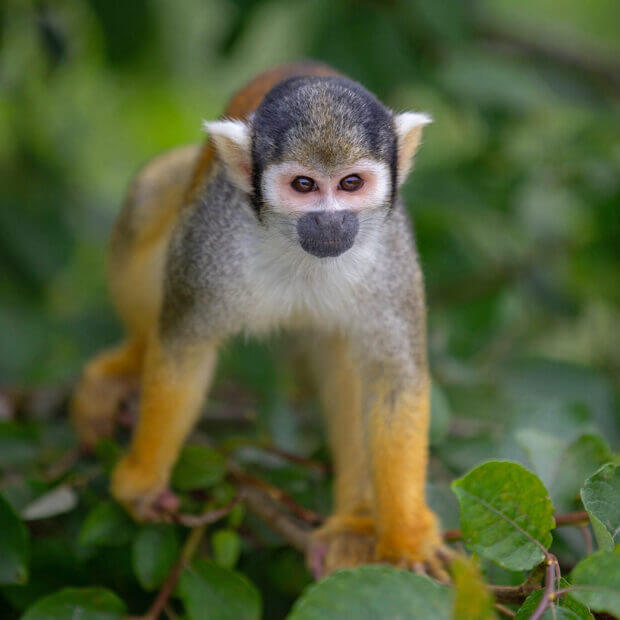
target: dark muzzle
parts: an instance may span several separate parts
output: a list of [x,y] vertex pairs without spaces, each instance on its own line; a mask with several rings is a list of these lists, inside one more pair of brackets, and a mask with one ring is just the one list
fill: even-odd
[[321,258],[338,256],[351,248],[359,229],[359,222],[357,216],[352,211],[313,211],[302,216],[297,222],[297,230],[301,246],[308,253]]

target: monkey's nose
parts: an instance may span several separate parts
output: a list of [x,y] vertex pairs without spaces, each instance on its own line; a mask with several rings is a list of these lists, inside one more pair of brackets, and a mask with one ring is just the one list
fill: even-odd
[[359,221],[356,214],[350,211],[312,211],[302,216],[297,222],[297,230],[301,246],[306,252],[321,258],[338,256],[351,248],[359,229]]

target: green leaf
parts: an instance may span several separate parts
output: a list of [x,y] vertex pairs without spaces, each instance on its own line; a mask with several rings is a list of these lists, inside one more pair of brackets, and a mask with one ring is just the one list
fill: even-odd
[[37,460],[39,456],[38,441],[39,435],[35,428],[30,425],[18,424],[14,422],[0,422],[0,468],[11,467],[18,467],[23,466]]
[[97,587],[88,587],[86,588],[66,588],[43,598],[36,602],[26,611],[20,620],[76,620],[121,620],[126,610],[124,603],[113,593],[103,588]]
[[538,475],[547,489],[551,491],[561,462],[560,458],[567,444],[564,439],[544,432],[539,429],[533,428],[524,428],[515,432],[515,439],[527,457],[527,461],[531,466],[532,470]]
[[[563,595],[555,604],[554,610],[547,609],[540,620],[595,620],[586,606],[576,600],[569,595]],[[530,594],[517,612],[514,620],[528,620],[534,612],[538,605],[544,593],[544,589],[540,589]],[[569,587],[570,583],[566,579],[561,578],[559,588],[563,589]]]
[[[586,616],[580,616],[569,608],[554,606],[553,611],[549,608],[545,611],[541,617],[541,620],[579,620],[582,618],[594,618],[590,615]],[[538,603],[529,609],[526,615],[518,615],[514,617],[520,620],[529,620],[532,614],[535,610]]]
[[147,590],[152,590],[158,587],[165,579],[177,558],[178,552],[178,543],[174,528],[168,525],[150,525],[140,529],[132,544],[132,563],[134,572],[142,587]]
[[602,437],[594,434],[584,434],[570,442],[554,435],[531,428],[526,428],[515,433],[516,440],[526,455],[534,471],[541,479],[548,490],[556,511],[565,512],[579,509],[579,491],[585,478],[607,461],[611,455],[609,447]]
[[454,620],[460,620],[464,618],[471,620],[495,620],[497,616],[494,610],[494,599],[482,578],[479,567],[473,558],[467,558],[458,556],[452,564],[452,573],[456,595],[453,613]]
[[569,445],[562,455],[560,466],[551,491],[551,497],[557,512],[568,512],[580,508],[580,490],[585,480],[611,458],[611,453],[607,442],[598,435],[586,434],[578,438]]
[[0,495],[0,583],[12,583],[23,584],[27,582],[28,578],[29,550],[29,538],[28,531],[4,496]]
[[597,472],[587,479],[581,491],[581,496],[584,506],[589,513],[593,529],[600,548],[609,551],[613,549],[615,540],[620,530],[620,467],[612,462],[600,468]]
[[90,512],[85,519],[78,536],[78,540],[81,545],[116,546],[124,545],[131,540],[134,530],[134,526],[129,517],[119,505],[112,502],[99,502]]
[[109,438],[101,438],[96,444],[94,448],[94,452],[97,458],[100,462],[105,473],[109,475],[111,474],[122,455],[122,447],[116,442]]
[[605,526],[595,515],[590,514],[590,521],[598,546],[600,550],[611,551],[614,549],[614,540],[608,529]]
[[177,589],[177,594],[182,600],[189,619],[194,620],[203,620],[207,612],[210,620],[257,620],[261,614],[261,600],[259,591],[244,575],[205,559],[196,561],[182,573]]
[[613,615],[620,615],[620,549],[611,552],[599,551],[582,560],[572,571],[570,580],[574,587],[571,594],[574,598],[595,611],[609,613]]
[[296,602],[286,620],[340,620],[344,618],[355,618],[355,620],[375,620],[379,618],[397,618],[401,620],[448,620],[451,616],[453,595],[450,589],[422,576],[390,567],[376,565],[338,571],[317,583],[310,585]]
[[213,549],[214,559],[219,564],[231,568],[235,566],[239,557],[241,550],[241,540],[236,531],[225,529],[221,529],[214,533],[211,540]]
[[519,464],[508,461],[491,461],[477,467],[462,478],[453,482],[452,487],[459,501],[461,512],[461,526],[464,542],[470,550],[496,562],[508,570],[527,570],[544,560],[543,550],[548,548],[552,540],[551,531],[555,526],[552,504],[540,479]]
[[178,490],[183,491],[211,487],[223,478],[225,471],[225,464],[224,457],[219,453],[206,447],[195,445],[189,445],[184,448],[175,466],[172,476],[172,486]]

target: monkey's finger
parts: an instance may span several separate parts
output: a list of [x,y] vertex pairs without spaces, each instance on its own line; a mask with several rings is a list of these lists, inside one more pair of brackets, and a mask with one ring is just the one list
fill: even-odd
[[451,564],[454,559],[458,556],[458,553],[449,547],[445,545],[441,545],[435,550],[436,555],[443,563],[447,565]]
[[170,489],[165,489],[157,498],[155,502],[155,508],[167,512],[176,512],[180,505],[180,500],[177,495],[173,493]]
[[434,560],[432,561],[428,561],[426,565],[427,569],[429,575],[441,583],[446,585],[450,583],[450,577],[448,573],[441,565],[438,561]]
[[317,544],[312,546],[308,553],[307,562],[308,567],[314,578],[317,580],[321,579],[325,572],[325,567],[328,549],[328,544]]
[[411,564],[411,570],[417,574],[425,576],[428,576],[427,570],[423,562],[416,561]]

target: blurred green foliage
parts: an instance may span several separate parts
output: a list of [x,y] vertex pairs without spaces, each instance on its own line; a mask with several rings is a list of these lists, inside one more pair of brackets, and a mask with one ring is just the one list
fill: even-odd
[[[166,0],[30,2],[7,0],[0,9],[0,387],[66,382],[91,354],[121,337],[105,290],[104,261],[106,237],[131,175],[149,158],[168,147],[201,140],[200,119],[218,117],[231,93],[256,73],[276,63],[310,57],[325,61],[365,84],[394,109],[426,110],[434,116],[405,192],[415,226],[429,297],[429,344],[434,381],[430,499],[447,527],[457,527],[456,501],[449,491],[449,480],[486,458],[513,458],[536,470],[566,510],[579,508],[578,490],[584,479],[610,457],[609,447],[619,439],[617,378],[620,374],[620,41],[618,0],[247,0]],[[206,425],[211,436],[251,436],[306,456],[324,454],[324,442],[314,409],[296,388],[276,346],[236,342],[224,353]],[[132,612],[145,607],[146,597],[130,579],[130,549],[110,548],[96,558],[82,550],[69,560],[55,537],[34,548],[35,574],[43,574],[56,561],[60,571],[47,582],[4,591],[12,609],[23,609],[31,600],[60,586],[104,583],[128,596]],[[241,568],[263,592],[267,617],[282,617],[308,578],[291,550],[269,546],[242,552]],[[61,453],[71,442],[64,422],[51,427],[32,422],[8,425],[0,434],[0,465],[29,464],[38,446]],[[300,467],[262,462],[264,476],[316,511],[328,509],[327,484],[310,479]],[[35,483],[6,487],[2,488],[18,509],[44,490]],[[580,538],[561,534],[554,550],[569,562],[584,549]],[[229,420],[230,407],[246,415],[243,424]],[[89,556],[89,580],[75,567]],[[78,532],[76,516],[69,516],[66,528]],[[111,578],[106,571],[111,565],[124,567]]]

